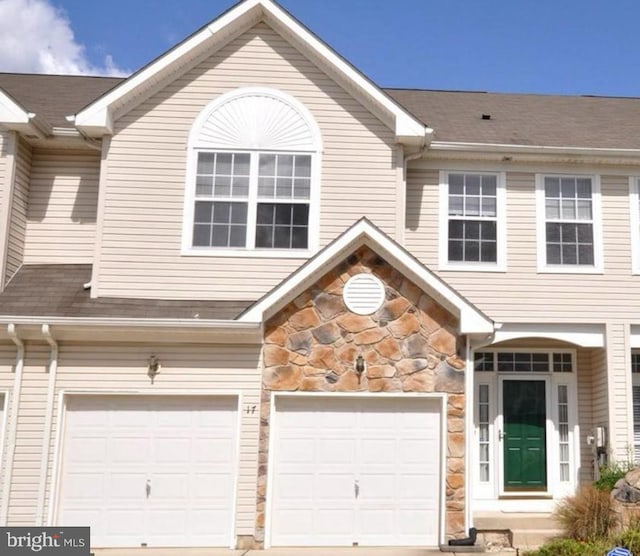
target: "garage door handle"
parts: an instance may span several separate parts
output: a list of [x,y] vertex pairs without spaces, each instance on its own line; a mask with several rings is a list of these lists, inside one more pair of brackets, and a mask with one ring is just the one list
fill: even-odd
[[151,491],[151,481],[148,479],[145,486],[146,497],[149,498]]
[[359,497],[359,493],[360,489],[358,481],[356,480],[354,483],[354,490],[355,498],[358,499]]

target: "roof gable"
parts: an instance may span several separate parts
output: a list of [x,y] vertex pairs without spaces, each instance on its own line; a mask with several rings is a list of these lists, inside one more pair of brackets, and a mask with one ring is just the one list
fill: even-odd
[[232,39],[262,20],[298,46],[315,61],[327,68],[331,75],[347,85],[348,90],[355,96],[362,99],[366,105],[384,115],[394,130],[398,142],[423,145],[431,131],[399,104],[336,53],[287,12],[271,0],[244,0],[192,35],[184,41],[78,112],[75,117],[75,125],[83,132],[93,136],[99,136],[113,133],[114,112],[121,111],[153,87],[169,81],[184,66],[220,48]]
[[365,245],[384,259],[444,307],[459,318],[461,334],[491,334],[494,330],[493,322],[474,306],[435,275],[425,266],[364,217],[355,224],[301,267],[288,278],[239,316],[237,320],[247,322],[264,322],[309,287],[330,268],[336,265],[358,248]]

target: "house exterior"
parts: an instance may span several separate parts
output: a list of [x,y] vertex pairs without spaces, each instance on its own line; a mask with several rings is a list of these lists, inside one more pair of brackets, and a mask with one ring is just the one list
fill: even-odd
[[93,547],[190,546],[433,546],[464,535],[482,510],[543,512],[597,474],[598,463],[634,461],[640,444],[640,292],[638,99],[548,96],[380,89],[271,0],[245,0],[127,79],[0,74],[0,525],[91,525]]

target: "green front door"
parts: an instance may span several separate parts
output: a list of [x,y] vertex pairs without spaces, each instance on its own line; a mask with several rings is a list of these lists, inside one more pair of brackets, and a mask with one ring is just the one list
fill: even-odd
[[504,454],[504,491],[527,491],[546,490],[546,438],[545,429],[546,415],[545,382],[541,380],[503,380]]

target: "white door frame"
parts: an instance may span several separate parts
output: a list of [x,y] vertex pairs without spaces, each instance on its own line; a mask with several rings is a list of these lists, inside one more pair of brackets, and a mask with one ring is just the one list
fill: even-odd
[[[440,481],[439,544],[443,544],[445,540],[446,496],[447,427],[447,393],[382,393],[360,392],[299,392],[271,391],[269,422],[269,449],[267,479],[267,488],[265,510],[265,528],[264,549],[271,548],[271,539],[274,473],[276,442],[277,432],[274,428],[277,399],[299,397],[332,398],[386,399],[393,398],[397,399],[418,398],[440,400],[440,432],[441,436],[440,443],[441,456],[440,475]],[[469,503],[468,497],[465,497],[465,504]]]
[[133,391],[103,390],[99,391],[85,390],[64,390],[60,391],[59,397],[55,444],[50,498],[48,510],[47,526],[54,526],[58,518],[60,487],[62,476],[62,460],[64,452],[64,441],[66,425],[67,402],[70,397],[163,397],[176,398],[180,397],[237,398],[237,423],[236,428],[235,457],[233,462],[233,486],[231,526],[229,533],[229,549],[236,549],[236,534],[238,485],[239,477],[241,423],[242,413],[242,391],[192,390],[169,389],[160,391]]

